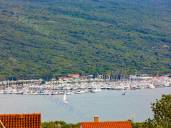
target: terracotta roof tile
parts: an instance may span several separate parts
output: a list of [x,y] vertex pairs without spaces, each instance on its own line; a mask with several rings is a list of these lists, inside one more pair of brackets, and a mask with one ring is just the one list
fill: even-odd
[[132,128],[131,122],[129,121],[113,121],[109,122],[81,122],[81,128]]

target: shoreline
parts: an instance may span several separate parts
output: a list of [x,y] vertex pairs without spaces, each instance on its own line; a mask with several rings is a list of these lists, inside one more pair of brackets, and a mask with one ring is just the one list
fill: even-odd
[[125,91],[130,90],[149,89],[160,88],[167,87],[171,87],[171,79],[170,77],[167,77],[163,78],[152,78],[137,80],[126,80],[128,79],[116,81],[102,80],[104,79],[94,80],[84,81],[73,79],[76,81],[51,81],[43,83],[43,84],[39,82],[35,82],[35,81],[30,83],[16,84],[13,80],[10,84],[8,83],[5,84],[0,86],[0,94],[8,94],[27,95],[68,95],[75,94],[92,93],[96,93],[100,92],[104,90],[116,90],[123,91],[123,96]]

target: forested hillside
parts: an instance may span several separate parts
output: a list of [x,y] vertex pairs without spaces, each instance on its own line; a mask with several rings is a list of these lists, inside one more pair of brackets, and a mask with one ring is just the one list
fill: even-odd
[[131,73],[137,72],[144,73],[171,73],[171,0],[0,0],[0,79],[3,79],[12,76],[19,78],[35,78],[60,75],[77,72],[82,73],[108,73],[112,72]]

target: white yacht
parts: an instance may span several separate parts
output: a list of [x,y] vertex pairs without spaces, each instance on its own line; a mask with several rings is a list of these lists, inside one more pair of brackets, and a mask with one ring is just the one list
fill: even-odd
[[153,89],[156,87],[152,84],[150,84],[149,83],[148,88]]
[[0,94],[4,94],[4,90],[0,90]]
[[74,93],[76,94],[82,94],[87,92],[84,90],[79,90]]
[[100,89],[102,88],[94,88],[90,90],[92,91],[90,92],[95,93],[103,91]]

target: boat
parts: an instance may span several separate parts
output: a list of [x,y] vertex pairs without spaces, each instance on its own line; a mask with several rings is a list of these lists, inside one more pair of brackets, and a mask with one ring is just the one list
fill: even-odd
[[127,88],[124,87],[122,90],[122,94],[123,96],[127,94],[126,93]]
[[12,90],[10,89],[6,89],[5,91],[4,89],[4,94],[12,94]]
[[0,94],[4,94],[4,90],[0,90]]
[[95,93],[103,91],[100,89],[102,88],[94,88],[90,90],[92,91],[90,92]]
[[67,97],[66,93],[65,94],[64,92],[63,101],[66,105],[68,102],[67,98],[66,95]]
[[28,95],[29,93],[29,91],[28,90],[24,90],[23,93],[23,95]]
[[148,88],[153,89],[156,87],[152,84],[150,84],[149,83]]
[[21,89],[20,91],[15,89],[13,89],[12,92],[12,94],[23,95],[23,91]]
[[66,95],[71,95],[71,92],[67,92]]
[[84,90],[79,90],[74,93],[76,94],[82,94],[87,92]]

